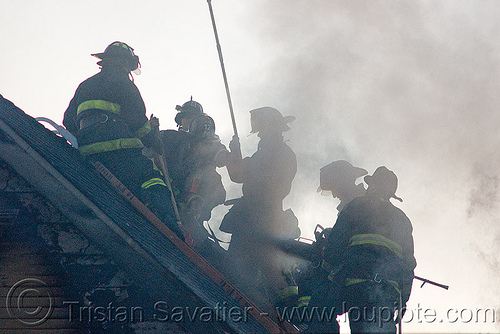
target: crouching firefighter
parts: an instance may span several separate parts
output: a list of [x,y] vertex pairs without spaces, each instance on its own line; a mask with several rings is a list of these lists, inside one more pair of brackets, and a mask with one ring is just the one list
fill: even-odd
[[170,193],[159,172],[154,170],[152,161],[141,154],[143,146],[159,148],[159,139],[151,130],[151,126],[146,115],[145,105],[138,89],[134,83],[131,72],[139,74],[140,68],[139,58],[130,46],[121,42],[113,42],[101,53],[91,54],[99,59],[100,72],[82,82],[78,87],[64,115],[63,125],[78,139],[80,153],[87,159],[91,161],[99,161],[115,175],[121,182],[158,216],[165,224],[182,237],[182,233],[174,215],[173,207],[170,201]]
[[[412,233],[412,225],[407,216],[390,202],[391,197],[403,201],[395,195],[398,179],[393,172],[382,165],[372,175],[365,176],[364,180],[368,186],[365,196],[354,199],[342,210],[327,240],[325,251],[325,259],[331,268],[328,278],[313,294],[309,306],[310,310],[316,307],[322,311],[338,314],[348,312],[351,333],[396,333],[396,323],[395,310],[403,310],[409,298],[416,265]],[[314,318],[308,329],[313,333],[331,333],[333,328],[338,328],[334,317],[330,321]],[[398,311],[398,319],[403,314]]]

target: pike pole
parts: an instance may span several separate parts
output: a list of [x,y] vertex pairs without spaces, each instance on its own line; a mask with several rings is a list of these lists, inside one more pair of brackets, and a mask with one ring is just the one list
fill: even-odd
[[225,86],[226,94],[228,102],[232,123],[234,135],[236,137],[238,137],[238,133],[232,104],[227,78],[224,63],[221,48],[219,41],[213,10],[211,0],[207,0],[209,8],[210,15],[215,37],[216,45],[217,49],[223,77]]

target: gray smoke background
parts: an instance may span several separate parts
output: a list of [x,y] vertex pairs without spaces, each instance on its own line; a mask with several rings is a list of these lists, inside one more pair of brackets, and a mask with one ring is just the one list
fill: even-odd
[[494,1],[319,1],[254,1],[245,21],[245,45],[236,44],[225,48],[243,48],[251,53],[256,69],[245,78],[234,79],[234,100],[250,108],[265,105],[275,106],[285,115],[295,115],[297,119],[285,136],[298,157],[299,169],[292,191],[285,203],[297,213],[303,236],[310,237],[316,223],[331,227],[335,219],[337,202],[330,197],[324,198],[315,192],[319,182],[319,169],[334,160],[344,159],[373,173],[377,166],[385,165],[400,177],[398,194],[405,202],[394,204],[403,209],[413,222],[416,255],[418,263],[416,274],[452,285],[449,292],[436,291],[433,287],[415,288],[412,301],[453,306],[478,305],[499,308],[500,282],[499,276],[500,232],[499,190],[500,142],[499,126],[500,52],[500,2]]

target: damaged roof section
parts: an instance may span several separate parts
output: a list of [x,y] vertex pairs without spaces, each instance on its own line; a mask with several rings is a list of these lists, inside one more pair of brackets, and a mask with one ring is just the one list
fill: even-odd
[[[65,232],[81,236],[82,248],[86,242],[104,255],[94,254],[108,259],[133,282],[137,282],[138,294],[144,296],[149,301],[164,301],[168,295],[169,307],[176,305],[191,308],[191,312],[202,309],[218,311],[217,319],[208,317],[193,322],[189,326],[201,326],[203,332],[263,333],[280,331],[280,327],[265,314],[261,315],[258,309],[205,261],[188,248],[181,249],[142,215],[124,198],[89,164],[62,138],[54,134],[0,95],[0,157],[8,167],[23,178],[37,193],[48,201],[55,210],[63,215],[71,223],[72,229]],[[227,316],[229,310],[239,310],[244,317]],[[64,246],[70,248],[79,243],[74,240]],[[3,215],[12,215],[16,213],[4,211]]]

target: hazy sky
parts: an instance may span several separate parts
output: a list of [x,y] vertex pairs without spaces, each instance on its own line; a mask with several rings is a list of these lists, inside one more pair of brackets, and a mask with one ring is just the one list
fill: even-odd
[[[302,0],[248,1],[212,0],[244,154],[255,152],[257,137],[249,136],[249,109],[269,105],[297,118],[285,136],[298,158],[299,171],[286,203],[298,216],[303,235],[311,237],[315,225],[332,226],[336,216],[336,200],[316,194],[320,168],[334,160],[346,159],[372,173],[377,166],[385,165],[400,177],[398,194],[405,202],[394,204],[406,212],[413,224],[418,275],[449,284],[449,292],[428,285],[422,289],[416,284],[408,306],[416,315],[403,329],[407,332],[478,333],[499,332],[500,328],[491,322],[491,313],[485,324],[481,310],[476,322],[477,310],[494,309],[497,323],[500,318],[500,281],[499,277],[500,229],[499,183],[500,113],[500,1],[366,1]],[[218,134],[226,145],[231,139],[232,129],[207,3],[203,0],[163,1],[54,1],[0,0],[0,47],[3,69],[0,79],[0,93],[31,116],[46,116],[59,123],[78,83],[97,72],[96,60],[89,53],[101,52],[111,42],[118,40],[129,43],[140,57],[143,73],[134,79],[144,98],[148,112],[160,117],[161,129],[174,128],[175,105],[184,103],[192,95],[216,121]],[[239,189],[226,181],[230,198],[238,195]],[[437,321],[423,315],[426,309],[435,309]],[[214,216],[221,216],[228,209],[220,206]]]

